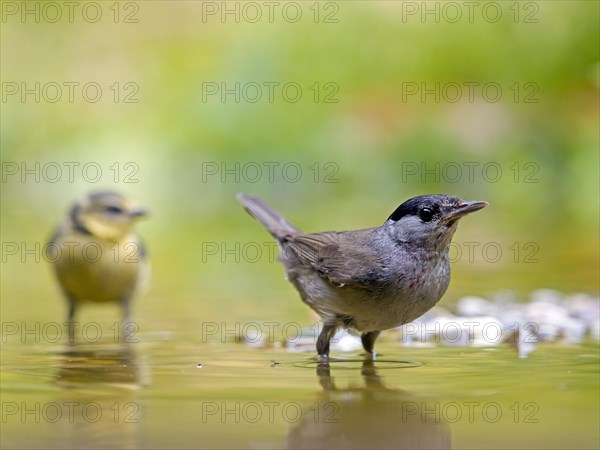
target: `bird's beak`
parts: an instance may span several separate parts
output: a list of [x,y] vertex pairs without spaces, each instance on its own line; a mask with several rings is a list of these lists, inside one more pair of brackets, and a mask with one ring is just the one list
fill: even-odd
[[130,212],[130,217],[137,219],[138,218],[142,218],[148,216],[148,211],[145,210],[141,208],[136,208]]
[[465,216],[466,215],[484,208],[489,204],[484,201],[472,201],[470,202],[463,202],[458,205],[454,210],[447,214],[442,218],[442,221],[451,221],[453,222]]

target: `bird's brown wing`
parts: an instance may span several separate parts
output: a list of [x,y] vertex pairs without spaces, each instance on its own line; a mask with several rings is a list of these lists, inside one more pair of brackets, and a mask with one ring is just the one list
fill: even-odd
[[311,266],[323,276],[336,285],[350,285],[358,287],[368,287],[375,281],[374,274],[378,271],[380,262],[375,254],[371,251],[370,238],[372,229],[341,233],[331,232],[311,234],[298,234],[287,237],[285,241],[302,262]]

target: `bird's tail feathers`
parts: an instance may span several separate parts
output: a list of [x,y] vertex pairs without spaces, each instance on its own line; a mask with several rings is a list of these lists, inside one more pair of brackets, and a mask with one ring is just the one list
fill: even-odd
[[300,232],[297,228],[289,222],[280,214],[257,197],[239,193],[236,197],[242,204],[248,213],[258,220],[276,239],[280,239],[287,235]]

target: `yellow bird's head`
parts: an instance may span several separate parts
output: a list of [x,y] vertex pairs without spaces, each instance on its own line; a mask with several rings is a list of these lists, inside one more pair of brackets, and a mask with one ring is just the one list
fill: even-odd
[[117,241],[130,233],[138,219],[147,215],[147,212],[132,200],[114,191],[92,192],[74,204],[70,212],[70,220],[73,227],[102,239]]

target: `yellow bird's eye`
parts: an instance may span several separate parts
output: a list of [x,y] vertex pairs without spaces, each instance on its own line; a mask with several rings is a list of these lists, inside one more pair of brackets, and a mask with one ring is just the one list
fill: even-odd
[[122,214],[123,212],[124,211],[120,208],[116,206],[107,206],[104,208],[106,212],[113,214]]

